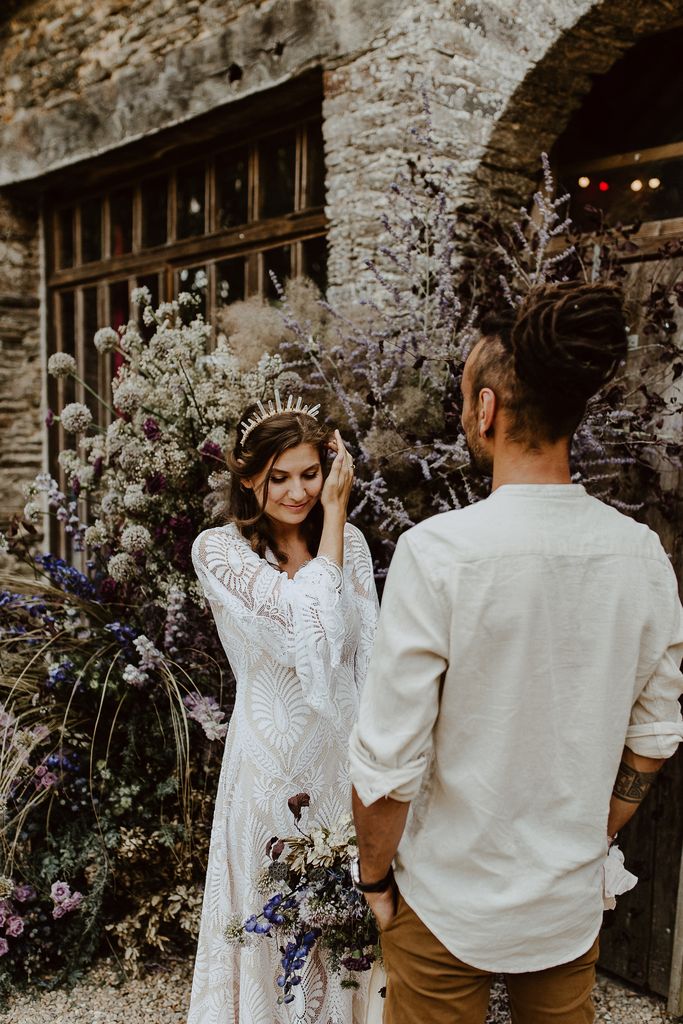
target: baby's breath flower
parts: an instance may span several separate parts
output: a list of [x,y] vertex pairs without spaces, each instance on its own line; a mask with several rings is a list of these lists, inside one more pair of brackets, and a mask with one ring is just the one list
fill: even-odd
[[119,411],[130,414],[136,411],[145,402],[145,387],[142,381],[135,377],[126,377],[120,383],[114,382],[113,389],[114,402]]
[[78,368],[75,358],[67,353],[57,352],[50,356],[48,363],[48,373],[55,378],[71,376],[77,375]]
[[147,286],[141,286],[132,290],[131,295],[131,301],[134,306],[147,306],[151,305],[152,299],[151,292]]
[[101,354],[105,354],[115,349],[119,343],[119,336],[113,328],[109,327],[102,327],[95,332],[94,339],[94,344],[97,350]]
[[74,402],[65,406],[60,415],[60,421],[65,431],[69,433],[80,433],[84,432],[92,425],[93,419],[90,409],[82,403]]
[[130,484],[126,489],[123,498],[124,509],[129,512],[135,514],[139,514],[145,511],[149,503],[148,496],[144,493],[142,484]]
[[27,522],[35,525],[38,521],[41,514],[42,510],[39,504],[33,501],[30,501],[25,504],[23,512],[24,518]]
[[124,529],[121,535],[121,546],[123,550],[130,553],[134,553],[146,550],[152,544],[152,538],[150,533],[145,526],[137,524],[131,524]]
[[136,575],[136,565],[134,560],[128,553],[123,552],[113,555],[109,560],[107,566],[107,570],[110,576],[118,582],[126,582],[131,579]]
[[87,528],[85,532],[85,541],[87,545],[97,548],[105,544],[108,539],[108,533],[104,525],[100,521],[96,521],[95,523]]

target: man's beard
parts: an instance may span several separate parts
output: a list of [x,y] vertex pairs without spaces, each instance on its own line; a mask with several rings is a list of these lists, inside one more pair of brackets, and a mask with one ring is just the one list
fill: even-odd
[[465,430],[465,443],[470,456],[471,464],[472,469],[480,476],[490,477],[493,472],[493,460],[489,453],[480,441],[476,423],[474,428]]

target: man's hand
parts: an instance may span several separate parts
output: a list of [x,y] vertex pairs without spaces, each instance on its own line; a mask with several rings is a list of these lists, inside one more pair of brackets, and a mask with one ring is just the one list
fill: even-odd
[[391,886],[382,893],[369,893],[365,894],[365,898],[377,921],[378,926],[381,931],[385,930],[391,923],[396,913],[396,906],[398,894],[395,884],[392,882]]
[[608,836],[612,837],[623,828],[634,815],[666,760],[649,758],[634,754],[627,746],[623,751],[622,759],[616,779],[610,804],[608,824]]

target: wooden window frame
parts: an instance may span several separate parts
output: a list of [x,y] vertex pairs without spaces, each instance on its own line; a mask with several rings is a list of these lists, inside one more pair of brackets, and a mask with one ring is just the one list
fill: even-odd
[[[84,289],[96,287],[99,324],[111,324],[110,287],[126,279],[129,293],[143,278],[158,274],[160,301],[166,301],[177,295],[176,279],[181,270],[203,265],[207,271],[206,308],[207,320],[214,322],[218,307],[216,265],[232,257],[244,259],[244,297],[265,293],[261,253],[270,249],[291,245],[291,277],[300,274],[303,264],[303,244],[311,239],[326,237],[328,224],[323,206],[308,207],[308,142],[311,131],[320,133],[320,105],[314,111],[294,116],[289,124],[281,122],[263,126],[246,144],[228,145],[220,136],[203,142],[195,151],[163,166],[101,182],[98,187],[85,188],[74,203],[73,194],[47,196],[45,222],[48,305],[48,352],[63,351],[61,304],[66,293],[72,293],[75,311],[74,350],[80,372],[83,376],[85,346],[93,341],[84,337]],[[295,134],[294,203],[290,213],[258,220],[260,187],[259,149],[269,138],[289,130]],[[220,228],[218,174],[221,158],[246,151],[248,156],[247,189],[247,222],[227,229]],[[205,233],[177,239],[177,179],[185,167],[204,161]],[[167,175],[167,243],[145,249],[142,245],[143,214],[142,193],[146,181]],[[111,196],[125,188],[133,189],[131,252],[112,257]],[[102,259],[82,265],[81,204],[95,198],[101,199],[102,221]],[[60,236],[62,213],[70,209],[73,234],[73,266],[62,268],[58,265],[62,249]],[[66,482],[55,457],[67,441],[60,423],[49,436],[49,469],[64,491]],[[53,530],[51,538],[54,551],[63,557],[74,556],[62,531]],[[99,359],[98,382],[102,394],[112,373],[112,360],[110,356]],[[60,378],[51,391],[59,409],[63,405],[65,382]],[[94,412],[102,426],[106,426],[111,417],[104,409]],[[83,401],[87,397],[81,384],[76,385],[76,400]]]

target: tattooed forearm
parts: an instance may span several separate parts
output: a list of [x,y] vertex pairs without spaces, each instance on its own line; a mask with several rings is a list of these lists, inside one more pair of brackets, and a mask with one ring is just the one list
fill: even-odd
[[622,761],[619,768],[613,791],[615,797],[628,803],[638,804],[643,800],[649,790],[657,775],[656,771],[645,772],[639,771]]

